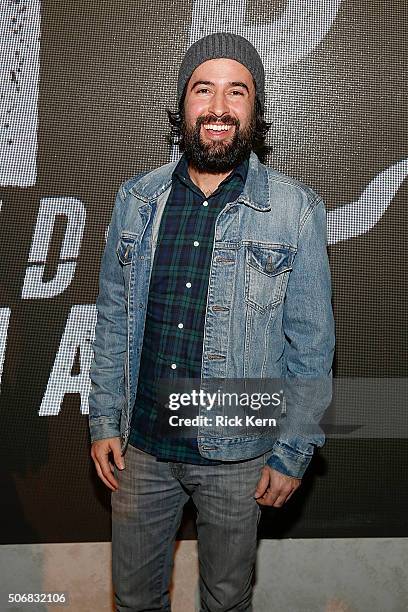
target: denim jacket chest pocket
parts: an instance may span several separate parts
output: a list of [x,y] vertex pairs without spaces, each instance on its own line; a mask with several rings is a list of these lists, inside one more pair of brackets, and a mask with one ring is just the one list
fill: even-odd
[[294,248],[284,245],[272,245],[257,243],[251,243],[246,246],[245,263],[245,300],[248,304],[259,312],[263,313],[283,302],[285,292],[296,251]]
[[124,279],[126,294],[128,294],[131,264],[137,254],[138,234],[127,232],[122,232],[117,245],[116,251],[120,264],[123,270]]

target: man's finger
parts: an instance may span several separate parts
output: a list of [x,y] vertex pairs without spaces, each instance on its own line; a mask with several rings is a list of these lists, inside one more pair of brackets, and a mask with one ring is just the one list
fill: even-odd
[[257,499],[263,496],[265,493],[269,485],[270,480],[269,475],[269,471],[265,469],[263,469],[254,494],[254,498]]
[[297,489],[300,486],[298,485],[290,489],[286,486],[270,488],[268,492],[257,501],[263,505],[266,505],[276,507],[280,507],[284,505],[289,499]]
[[299,487],[297,487],[293,489],[289,494],[286,499],[285,504],[288,501],[297,489]]
[[98,457],[99,465],[99,466],[103,475],[108,482],[115,488],[115,491],[118,487],[118,483],[112,474],[112,473],[109,466],[108,455],[106,454],[102,454]]
[[111,445],[114,461],[118,469],[123,470],[125,467],[125,463],[121,453],[120,445],[119,440],[117,444],[113,444]]
[[278,508],[283,506],[287,499],[287,495],[288,494],[284,493],[280,495],[274,500],[274,501],[272,505],[274,507],[278,507]]
[[111,484],[110,482],[104,475],[100,466],[99,462],[96,460],[94,460],[95,466],[97,473],[98,476],[107,487],[113,491],[116,491],[118,487],[116,482],[116,487],[113,483]]
[[265,491],[265,493],[261,497],[257,499],[257,502],[261,505],[269,505],[267,506],[273,505],[273,504],[279,495],[279,491],[275,489],[270,488]]

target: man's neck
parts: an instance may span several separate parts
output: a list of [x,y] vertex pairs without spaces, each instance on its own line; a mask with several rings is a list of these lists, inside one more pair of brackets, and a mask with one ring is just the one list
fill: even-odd
[[226,177],[230,175],[233,170],[225,173],[215,173],[203,172],[196,169],[189,164],[188,169],[189,175],[194,184],[199,187],[202,192],[208,197],[217,189],[219,185]]

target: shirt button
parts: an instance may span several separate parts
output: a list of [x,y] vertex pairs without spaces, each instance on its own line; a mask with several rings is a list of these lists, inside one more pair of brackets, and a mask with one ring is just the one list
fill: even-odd
[[172,363],[171,366],[172,369],[176,369],[177,365],[174,363]]
[[182,329],[184,327],[183,323],[179,323],[178,326],[178,328]]
[[199,246],[199,241],[194,241],[193,244],[195,247]]
[[185,284],[187,288],[191,288],[192,284],[191,286],[191,282],[188,282]]
[[208,207],[208,201],[205,201],[201,204],[206,207],[207,205]]

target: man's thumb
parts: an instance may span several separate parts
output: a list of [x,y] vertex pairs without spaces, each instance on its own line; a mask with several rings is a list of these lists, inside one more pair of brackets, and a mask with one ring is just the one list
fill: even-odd
[[125,465],[123,457],[122,457],[120,449],[116,449],[114,450],[113,451],[113,455],[114,461],[119,470],[123,470],[125,467]]
[[265,492],[268,486],[269,482],[269,476],[265,469],[264,471],[263,469],[262,474],[260,479],[258,482],[255,493],[254,494],[254,498],[256,499],[262,496]]

